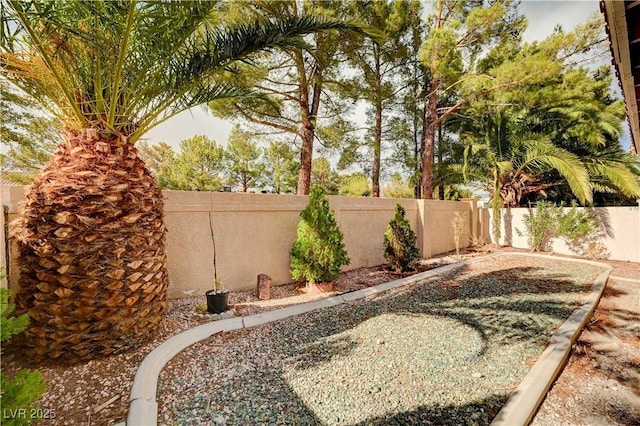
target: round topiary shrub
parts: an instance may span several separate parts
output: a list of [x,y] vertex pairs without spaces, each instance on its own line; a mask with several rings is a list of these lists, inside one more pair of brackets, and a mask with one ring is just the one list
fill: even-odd
[[315,187],[310,191],[309,203],[301,213],[301,218],[297,227],[297,235],[290,253],[290,270],[294,279],[304,279],[310,284],[330,282],[336,279],[340,274],[342,267],[349,264],[350,260],[344,247],[343,234],[336,221],[334,213],[329,207],[329,203],[321,187]]
[[418,249],[416,245],[417,238],[409,223],[405,217],[405,210],[400,204],[396,204],[395,212],[395,216],[389,223],[388,229],[384,234],[384,257],[397,272],[409,272],[413,267],[413,263],[417,260],[419,253]]

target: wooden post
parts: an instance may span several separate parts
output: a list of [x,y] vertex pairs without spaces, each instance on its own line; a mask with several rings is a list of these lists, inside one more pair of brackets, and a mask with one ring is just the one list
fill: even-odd
[[257,277],[257,297],[262,300],[270,300],[270,293],[272,281],[271,277],[265,274],[259,274]]

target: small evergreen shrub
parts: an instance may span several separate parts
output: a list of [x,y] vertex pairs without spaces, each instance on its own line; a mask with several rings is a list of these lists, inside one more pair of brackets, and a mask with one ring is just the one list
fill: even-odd
[[344,247],[343,234],[336,221],[334,212],[330,210],[328,201],[321,187],[315,187],[310,191],[309,203],[301,213],[301,218],[297,226],[297,234],[290,253],[290,270],[294,279],[304,279],[310,284],[334,281],[340,275],[342,267],[349,264],[350,260]]
[[[20,426],[27,425],[38,420],[29,415],[38,411],[35,402],[46,392],[46,385],[39,371],[20,370],[12,379],[0,373],[0,399],[3,415],[2,425]],[[27,327],[29,319],[27,313],[16,317],[10,317],[16,306],[9,303],[9,290],[5,288],[0,288],[0,340],[3,342],[20,333]]]
[[418,259],[419,252],[416,244],[417,238],[409,223],[405,217],[405,210],[400,204],[396,204],[395,212],[395,216],[389,223],[388,229],[384,234],[384,257],[397,272],[406,272],[411,270],[414,262]]

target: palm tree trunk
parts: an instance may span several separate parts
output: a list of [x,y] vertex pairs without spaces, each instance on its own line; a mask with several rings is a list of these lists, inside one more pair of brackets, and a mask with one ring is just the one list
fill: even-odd
[[[442,171],[443,156],[444,148],[443,144],[444,144],[442,128],[442,123],[438,127],[438,150],[437,154],[438,158],[438,165]],[[445,181],[442,175],[439,176],[438,191],[438,199],[443,200],[445,199]]]
[[52,158],[39,174],[27,193],[22,215],[12,229],[20,249],[21,274],[16,299],[17,311],[29,313],[30,323],[25,334],[28,351],[36,361],[50,358],[72,362],[118,353],[142,345],[159,326],[167,308],[166,293],[168,283],[165,249],[166,229],[163,220],[163,204],[161,191],[133,146],[120,140],[102,136],[93,128],[77,133],[68,132]]

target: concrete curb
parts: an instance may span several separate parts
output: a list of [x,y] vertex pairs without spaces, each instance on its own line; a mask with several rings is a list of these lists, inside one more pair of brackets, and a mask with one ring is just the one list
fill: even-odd
[[505,253],[499,255],[508,255],[531,256],[564,261],[569,261],[593,265],[606,269],[595,280],[590,293],[580,308],[574,311],[570,317],[560,326],[552,336],[550,343],[524,378],[506,403],[498,413],[491,423],[492,426],[526,426],[531,422],[551,386],[562,371],[568,360],[573,345],[590,319],[598,304],[613,267],[602,263],[580,259],[564,258],[553,256],[522,253]]
[[[157,419],[158,405],[156,400],[158,379],[161,371],[168,362],[182,350],[217,333],[253,327],[315,310],[337,305],[364,298],[383,292],[390,289],[400,287],[426,279],[444,272],[450,271],[479,260],[479,258],[456,263],[432,269],[418,274],[364,289],[314,301],[249,316],[216,321],[198,326],[178,334],[167,340],[148,354],[142,362],[135,375],[129,399],[129,409],[126,424],[132,426],[157,426]],[[496,255],[482,257],[483,261]]]
[[612,276],[608,277],[614,280],[626,281],[627,282],[640,283],[640,279],[627,278],[625,277],[616,276],[610,275]]
[[525,253],[509,252],[480,257],[440,267],[418,274],[364,289],[306,303],[244,317],[237,317],[204,324],[178,334],[164,342],[147,355],[136,372],[129,399],[129,409],[126,425],[133,426],[156,426],[158,407],[156,399],[159,374],[166,364],[177,354],[188,347],[217,333],[253,327],[304,313],[361,299],[392,289],[408,285],[461,267],[465,265],[497,257],[510,255],[540,257],[555,260],[579,262],[608,268],[597,279],[585,304],[573,313],[551,337],[551,343],[545,350],[491,424],[500,426],[505,425],[527,425],[533,417],[549,388],[564,366],[568,358],[572,345],[591,316],[600,298],[608,277],[613,268],[607,265],[591,261]]

